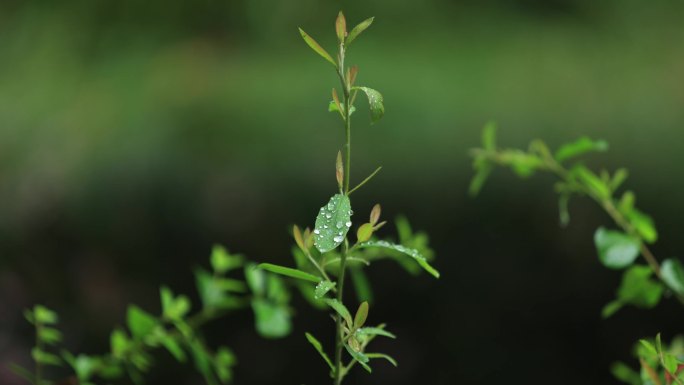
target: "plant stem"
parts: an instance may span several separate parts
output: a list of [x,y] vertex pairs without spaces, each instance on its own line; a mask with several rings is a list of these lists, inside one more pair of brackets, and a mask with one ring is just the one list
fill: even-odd
[[[345,78],[345,70],[344,66],[345,52],[345,48],[342,42],[339,48],[339,53],[338,74],[342,85],[344,101],[344,116],[345,134],[344,157],[344,178],[343,182],[345,195],[349,195],[351,155],[351,109],[350,86]],[[342,357],[344,342],[342,338],[343,332],[343,321],[341,316],[337,315],[336,320],[334,385],[341,385],[344,376],[342,373],[343,366]],[[340,259],[340,270],[338,278],[337,299],[338,303],[343,303],[344,282],[346,267],[346,261],[349,250],[349,243],[345,236]]]
[[[35,362],[35,385],[42,385],[43,381],[42,382],[43,367],[42,363],[37,360]],[[36,329],[35,327],[36,335],[36,347],[39,351],[43,351],[43,345],[40,336],[42,327],[43,327],[41,323],[36,320]]]
[[[343,379],[342,370],[343,363],[342,362],[342,355],[344,346],[343,337],[343,322],[342,318],[339,314],[336,319],[335,364],[334,381],[334,385],[340,385]],[[348,251],[348,243],[345,239],[342,250],[340,265],[340,272],[338,278],[338,282],[337,301],[342,303],[343,299],[344,282],[346,266],[346,259]]]

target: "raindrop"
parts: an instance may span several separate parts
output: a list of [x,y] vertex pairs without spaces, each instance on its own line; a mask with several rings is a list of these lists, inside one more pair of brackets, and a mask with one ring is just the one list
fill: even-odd
[[319,229],[315,229],[314,232],[316,234],[320,234],[320,230]]
[[348,221],[345,223],[346,227],[351,227],[352,223],[351,221]]

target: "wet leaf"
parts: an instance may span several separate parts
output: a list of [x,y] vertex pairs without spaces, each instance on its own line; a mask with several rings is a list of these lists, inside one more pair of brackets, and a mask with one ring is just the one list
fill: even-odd
[[330,251],[338,247],[344,240],[348,231],[352,224],[351,219],[351,206],[349,198],[345,195],[341,194],[335,194],[325,206],[321,207],[316,219],[314,233],[314,243],[317,249],[322,253]]
[[378,91],[371,88],[365,87],[353,87],[354,90],[360,90],[364,92],[368,98],[370,110],[371,118],[371,122],[374,123],[381,119],[383,117],[385,110],[384,111],[383,97]]
[[360,248],[364,248],[375,247],[388,249],[392,250],[397,251],[408,256],[412,258],[426,271],[432,275],[436,278],[440,278],[440,273],[428,263],[427,259],[416,250],[414,249],[408,248],[402,245],[394,244],[384,241],[370,241],[361,243],[356,247]]

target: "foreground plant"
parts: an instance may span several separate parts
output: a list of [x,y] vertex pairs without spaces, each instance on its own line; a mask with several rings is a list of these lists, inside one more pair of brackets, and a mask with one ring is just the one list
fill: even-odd
[[[336,60],[305,32],[300,29],[301,36],[312,49],[332,65],[340,81],[340,92],[333,88],[329,111],[337,113],[343,122],[345,143],[337,155],[335,171],[338,190],[318,212],[313,231],[294,226],[293,235],[298,249],[293,252],[298,268],[291,268],[266,263],[260,264],[260,268],[297,279],[309,284],[300,285],[303,293],[314,305],[325,304],[335,312],[335,338],[333,359],[329,358],[321,342],[307,332],[306,337],[330,368],[330,374],[335,385],[341,384],[348,373],[357,363],[371,373],[370,359],[383,358],[396,366],[396,361],[387,354],[369,352],[368,347],[375,337],[396,337],[387,331],[384,324],[370,327],[366,326],[369,313],[370,286],[362,269],[377,259],[387,257],[396,258],[410,270],[407,259],[412,261],[435,277],[439,277],[439,273],[428,262],[432,252],[427,248],[425,235],[419,234],[414,237],[406,220],[400,219],[397,225],[405,245],[374,239],[374,235],[386,222],[380,221],[381,207],[377,203],[372,209],[367,221],[356,227],[356,241],[351,240],[348,233],[352,227],[352,209],[350,195],[379,172],[379,168],[352,189],[351,184],[351,117],[355,110],[354,103],[359,92],[367,96],[372,123],[378,121],[384,114],[383,96],[377,91],[368,87],[356,85],[358,66],[345,66],[347,49],[356,38],[373,23],[373,18],[366,19],[348,32],[344,15],[340,11],[335,24],[338,41]],[[345,282],[348,271],[352,277],[360,302],[353,316],[344,303]],[[349,360],[343,358],[346,350]]]
[[[532,141],[527,150],[499,148],[496,143],[496,128],[494,124],[488,124],[483,131],[482,147],[472,150],[476,173],[470,185],[470,194],[477,195],[495,166],[509,167],[521,177],[528,177],[537,172],[548,172],[558,177],[555,189],[559,196],[560,223],[564,226],[569,223],[568,203],[572,196],[586,196],[595,201],[613,221],[617,229],[598,228],[594,234],[594,240],[600,262],[609,269],[625,270],[615,299],[604,306],[602,316],[607,319],[624,306],[629,305],[647,309],[655,307],[664,295],[671,295],[684,305],[684,268],[677,258],[669,258],[660,262],[648,246],[656,242],[658,235],[653,219],[635,206],[636,197],[632,191],[618,192],[628,176],[628,170],[621,168],[612,173],[605,170],[596,173],[575,159],[589,152],[601,152],[609,149],[606,141],[596,141],[585,137],[562,146],[553,153],[542,140]],[[684,349],[681,338],[675,338],[669,351],[664,349],[658,334],[654,344],[645,340],[641,341],[636,351],[641,367],[639,375],[623,363],[614,364],[612,370],[616,377],[631,384],[658,385],[675,383],[684,385],[684,375],[679,371],[684,361]],[[636,263],[639,256],[645,261],[646,265]]]
[[[40,304],[25,312],[26,319],[36,328],[36,344],[31,353],[36,366],[34,371],[15,365],[11,365],[12,370],[30,383],[38,385],[74,383],[89,385],[101,380],[109,381],[122,379],[127,376],[136,384],[143,383],[144,376],[153,366],[153,351],[163,348],[180,362],[186,362],[190,357],[208,385],[230,382],[236,358],[233,352],[225,345],[212,350],[202,337],[200,328],[207,323],[219,319],[231,312],[251,305],[254,311],[256,328],[263,337],[278,338],[289,334],[291,328],[288,290],[279,277],[254,269],[254,264],[246,263],[242,256],[228,253],[223,247],[215,246],[211,256],[212,272],[197,268],[195,273],[198,292],[202,304],[200,310],[191,315],[192,305],[188,296],[175,294],[167,286],[160,288],[161,315],[154,315],[134,305],[129,305],[127,313],[127,329],[122,327],[115,329],[111,334],[109,352],[100,355],[74,354],[61,347],[62,333],[57,328],[58,314]],[[66,366],[74,373],[64,381],[49,380],[46,374],[46,368],[57,369]],[[247,283],[229,276],[243,269]]]

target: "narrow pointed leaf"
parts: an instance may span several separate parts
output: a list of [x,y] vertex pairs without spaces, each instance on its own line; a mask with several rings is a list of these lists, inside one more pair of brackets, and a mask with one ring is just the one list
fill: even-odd
[[608,150],[608,142],[601,140],[597,140],[595,141],[587,137],[582,137],[575,141],[564,145],[557,150],[554,157],[559,163],[572,158],[588,152],[602,152]]
[[440,273],[436,269],[430,265],[424,256],[417,250],[405,247],[406,246],[390,243],[386,241],[369,241],[360,244],[356,247],[361,248],[365,248],[374,247],[383,248],[400,252],[412,258],[425,270],[436,278],[440,278]]
[[381,353],[365,353],[366,356],[371,359],[381,358],[385,359],[390,362],[393,366],[397,367],[398,365],[397,361],[389,355]]
[[346,20],[342,11],[340,11],[336,20],[336,33],[340,43],[344,42],[346,35],[347,35]]
[[378,327],[364,327],[357,330],[358,335],[359,334],[366,335],[373,335],[382,336],[394,339],[396,339],[396,335],[382,328]]
[[336,284],[337,283],[329,281],[325,280],[327,281],[322,281],[315,287],[314,296],[315,299],[322,299],[326,294],[328,292],[334,288]]
[[302,37],[307,44],[311,48],[322,57],[329,62],[335,67],[337,68],[337,65],[330,55],[310,36],[299,27],[299,31]]
[[348,231],[351,226],[351,205],[348,196],[341,194],[335,194],[325,206],[321,207],[317,216],[315,224],[314,237],[314,243],[317,249],[322,253],[330,251],[338,247],[344,240]]
[[309,273],[299,270],[295,269],[272,264],[268,263],[262,263],[257,266],[257,268],[269,271],[278,274],[283,275],[294,278],[308,281],[316,283],[320,282],[321,278]]
[[485,150],[496,150],[496,136],[497,126],[495,122],[492,121],[487,123],[483,130],[482,135],[482,145]]
[[349,327],[352,327],[353,323],[351,315],[347,308],[341,303],[335,299],[324,299],[324,301],[340,315],[345,321]]
[[354,87],[353,90],[360,90],[364,92],[368,98],[371,117],[371,122],[374,123],[381,119],[385,113],[383,96],[376,90],[371,88],[365,87]]
[[373,23],[374,19],[374,17],[370,17],[357,25],[350,31],[346,39],[345,44],[345,45],[349,46],[358,36],[360,34],[365,30]]
[[353,358],[366,370],[370,373],[372,372],[371,368],[367,365],[369,358],[364,354],[360,352],[358,352],[351,348],[348,344],[344,344],[344,345],[346,349]]
[[307,332],[305,335],[310,344],[313,346],[324,360],[327,363],[331,370],[335,369],[333,364],[332,362],[323,349],[322,345],[314,336]]
[[358,329],[364,325],[366,321],[368,314],[369,307],[367,302],[362,302],[359,307],[355,315],[354,320],[354,328]]

